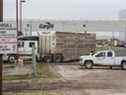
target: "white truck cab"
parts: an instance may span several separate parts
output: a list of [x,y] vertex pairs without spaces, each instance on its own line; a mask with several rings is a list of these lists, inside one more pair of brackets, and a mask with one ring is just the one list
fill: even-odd
[[111,50],[102,50],[104,51],[100,51],[92,55],[84,56],[80,56],[80,64],[81,66],[85,66],[86,68],[90,69],[95,65],[106,65],[111,67],[114,66],[121,66],[122,69],[126,68],[126,56],[116,56],[116,55],[115,51]]
[[21,57],[25,60],[26,59],[31,59],[32,57],[32,47],[33,43],[35,46],[35,50],[36,58],[38,57],[38,36],[24,36],[22,37],[21,37],[17,40],[19,40],[18,48],[18,52],[20,56]]

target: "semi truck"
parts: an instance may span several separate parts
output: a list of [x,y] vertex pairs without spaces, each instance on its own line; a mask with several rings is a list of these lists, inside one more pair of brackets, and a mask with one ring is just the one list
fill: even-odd
[[[36,59],[37,61],[50,62],[54,62],[56,63],[66,61],[74,60],[78,60],[80,55],[89,54],[91,50],[92,51],[95,51],[96,45],[96,36],[95,34],[80,32],[68,32],[50,31],[46,31],[44,32],[39,32],[37,36],[20,36],[18,39],[18,53],[23,59],[27,59],[32,58],[32,44],[35,44],[35,49]],[[11,61],[12,62],[14,62],[16,60],[16,56],[12,56]]]
[[95,51],[96,45],[96,34],[91,33],[77,32],[68,32],[52,31],[47,31],[39,33],[39,41],[38,50],[40,57],[41,60],[45,62],[54,62],[56,63],[64,61],[77,60],[79,59],[79,56],[90,53],[90,51]]

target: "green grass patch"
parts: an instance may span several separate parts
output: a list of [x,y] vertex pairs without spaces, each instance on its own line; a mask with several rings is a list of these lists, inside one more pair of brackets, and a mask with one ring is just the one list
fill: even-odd
[[30,75],[9,75],[7,76],[3,76],[2,79],[5,80],[20,80],[27,79],[31,79],[33,77]]
[[64,95],[62,93],[58,92],[44,91],[33,91],[35,92],[31,91],[32,92],[28,91],[30,92],[26,91],[27,92],[23,91],[25,92],[14,92],[16,93],[8,92],[4,92],[3,95]]
[[14,64],[4,64],[3,62],[3,68],[15,68],[16,65]]
[[[55,72],[50,69],[50,65],[48,64],[37,64],[37,78],[36,76],[37,79],[41,78],[42,80],[47,79],[53,79],[58,78],[58,76]],[[26,74],[24,75],[11,75],[3,76],[2,79],[5,80],[19,80],[32,79],[33,78],[33,74]],[[32,70],[32,69],[31,68],[31,70]]]
[[58,75],[54,72],[51,70],[49,66],[51,65],[49,64],[37,64],[37,73],[38,77],[43,78],[58,78]]

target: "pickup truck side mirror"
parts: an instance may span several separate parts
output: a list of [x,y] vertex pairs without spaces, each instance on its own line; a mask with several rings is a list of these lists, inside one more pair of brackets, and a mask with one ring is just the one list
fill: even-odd
[[92,52],[89,54],[92,56],[95,54]]

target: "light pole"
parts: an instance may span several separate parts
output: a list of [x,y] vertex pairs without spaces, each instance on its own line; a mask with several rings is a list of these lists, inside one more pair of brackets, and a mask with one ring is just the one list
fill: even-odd
[[87,33],[86,24],[81,25],[84,27],[84,33]]
[[17,39],[18,37],[18,26],[19,28],[18,23],[18,17],[19,19],[18,14],[18,0],[16,0],[16,22],[17,34]]
[[[2,63],[3,65],[2,60],[2,54],[0,54],[0,81],[1,87],[2,89],[2,66],[3,68]],[[3,0],[0,0],[0,22],[3,22]],[[1,88],[0,90],[0,94],[2,95],[2,90]]]
[[29,33],[24,35],[32,36],[32,21],[29,25],[28,23],[27,26],[29,29],[28,28],[29,32],[28,30]]
[[115,31],[112,31],[111,43],[111,47],[114,47],[115,45],[115,38],[116,40],[115,35]]
[[23,12],[22,7],[22,3],[23,3],[27,2],[24,0],[20,0],[20,33],[22,33],[22,19],[23,21],[22,16],[22,10]]

